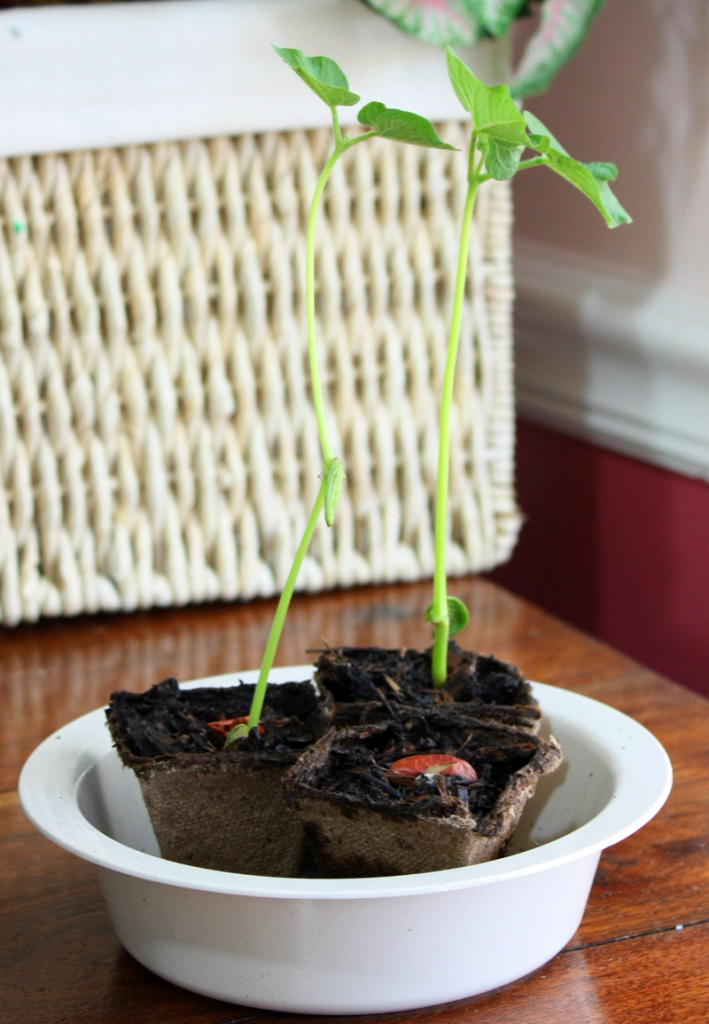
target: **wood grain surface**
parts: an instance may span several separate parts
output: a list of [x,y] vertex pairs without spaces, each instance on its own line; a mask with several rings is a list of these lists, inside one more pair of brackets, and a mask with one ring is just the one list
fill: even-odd
[[[123,951],[113,933],[92,868],[45,840],[25,820],[14,793],[21,764],[38,742],[60,725],[104,703],[113,689],[143,690],[171,673],[183,680],[257,666],[275,605],[269,601],[43,623],[0,632],[0,997],[0,1024],[214,1024],[270,1018],[285,1022],[303,1020],[205,999],[179,989],[149,973]],[[453,588],[471,608],[471,622],[460,642],[519,664],[528,677],[571,688],[617,707],[645,724],[665,744],[675,769],[675,786],[666,807],[643,830],[604,853],[584,920],[567,948],[535,975],[488,995],[449,1006],[385,1017],[443,1024],[656,1024],[704,1024],[709,1018],[709,701],[661,677],[482,579],[465,579]],[[307,649],[330,643],[426,646],[429,630],[420,622],[431,589],[424,583],[298,597],[289,618],[276,662],[284,664],[308,661]]]

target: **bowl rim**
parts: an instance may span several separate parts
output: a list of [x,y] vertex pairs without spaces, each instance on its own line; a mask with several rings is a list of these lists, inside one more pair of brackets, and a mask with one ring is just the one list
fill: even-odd
[[[133,849],[105,835],[85,818],[78,804],[79,789],[86,772],[111,749],[111,738],[105,726],[105,708],[94,710],[59,729],[40,744],[24,764],[18,787],[20,802],[27,817],[43,835],[70,852],[102,868],[153,882],[228,895],[276,898],[339,899],[397,897],[458,890],[511,880],[560,866],[597,853],[629,836],[653,817],[666,801],[672,786],[672,765],[662,745],[644,726],[609,705],[560,687],[532,682],[533,691],[546,713],[572,721],[606,754],[616,787],[605,807],[588,822],[564,836],[532,849],[482,864],[414,875],[345,879],[280,878],[230,873],[181,864]],[[256,670],[202,678],[181,684],[186,690],[202,686],[226,686],[256,681]],[[274,668],[269,679],[275,682],[312,680],[313,665]]]

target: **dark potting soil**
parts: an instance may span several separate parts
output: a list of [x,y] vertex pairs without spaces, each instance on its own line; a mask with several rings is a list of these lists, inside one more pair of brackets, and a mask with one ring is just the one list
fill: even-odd
[[390,703],[418,707],[450,701],[476,705],[527,706],[533,710],[537,706],[528,683],[516,667],[489,656],[462,649],[451,639],[448,651],[448,679],[442,691],[433,688],[431,665],[432,648],[422,652],[411,649],[396,650],[374,647],[339,647],[321,652],[316,663],[316,681],[322,692],[336,703],[354,703],[385,700]]
[[[326,797],[341,804],[362,805],[394,815],[406,817],[458,815],[468,813],[482,817],[490,812],[512,775],[531,761],[540,746],[537,739],[505,728],[476,726],[450,708],[429,708],[424,713],[414,712],[404,722],[403,718],[380,724],[341,730],[331,738],[328,758],[302,780]],[[406,778],[391,772],[388,766],[402,758],[421,753],[440,753],[442,762],[450,755],[466,760],[473,766],[478,777],[473,781],[440,775]]]
[[[142,758],[155,758],[181,754],[218,754],[224,750],[224,737],[209,728],[209,723],[248,715],[255,687],[252,683],[229,687],[209,687],[181,690],[175,678],[169,678],[144,693],[117,691],[111,695],[107,717],[112,734],[131,756]],[[315,689],[308,683],[268,684],[261,722],[263,733],[253,728],[248,736],[231,744],[227,751],[280,752],[302,751],[320,737],[327,726],[327,714]]]

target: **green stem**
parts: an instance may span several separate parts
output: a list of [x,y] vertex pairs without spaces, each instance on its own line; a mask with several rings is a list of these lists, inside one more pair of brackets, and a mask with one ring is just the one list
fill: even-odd
[[[313,398],[325,466],[319,491],[279,601],[264,653],[248,719],[247,730],[257,727],[262,713],[268,680],[299,571],[310,543],[321,511],[324,505],[328,472],[334,456],[326,420],[317,354],[315,323],[315,232],[320,203],[325,185],[339,157],[346,151],[375,133],[371,132],[352,138],[342,137],[336,110],[332,109],[335,149],[319,176],[310,206],[306,238],[306,310],[308,346]],[[245,731],[243,726],[237,726],[227,736],[225,747]]]
[[347,138],[344,143],[343,149],[348,149],[370,138],[377,136],[377,133],[374,129],[356,136]]
[[331,107],[331,111],[333,128],[333,132],[336,150],[340,151],[343,141],[336,107]]
[[[323,169],[318,179],[309,211],[306,239],[306,305],[307,335],[313,402],[315,410],[326,471],[334,455],[327,425],[319,370],[315,326],[315,231],[320,202],[325,185],[333,169],[343,150],[343,146],[340,142]],[[332,117],[336,124],[336,116]]]
[[469,181],[465,204],[459,245],[457,269],[452,316],[447,349],[440,414],[439,444],[435,515],[435,558],[432,621],[434,625],[434,641],[432,661],[432,675],[435,688],[443,688],[447,677],[447,656],[449,629],[446,570],[446,535],[450,448],[450,416],[455,376],[455,369],[460,333],[466,280],[472,218],[479,179],[473,175]]
[[518,170],[522,170],[530,167],[546,165],[549,163],[548,159],[543,156],[538,157],[519,162]]
[[248,731],[257,727],[262,713],[269,675],[272,668],[284,623],[300,569],[314,533],[319,516],[323,508],[325,495],[325,479],[323,478],[316,500],[308,520],[280,598],[268,638],[250,711],[247,727]]
[[315,324],[315,237],[317,218],[323,191],[331,173],[340,156],[355,145],[372,136],[374,131],[350,138],[342,136],[336,111],[333,107],[333,129],[335,137],[335,149],[319,176],[310,206],[306,237],[306,309],[307,335],[313,399],[326,473],[334,456],[326,419],[318,359]]

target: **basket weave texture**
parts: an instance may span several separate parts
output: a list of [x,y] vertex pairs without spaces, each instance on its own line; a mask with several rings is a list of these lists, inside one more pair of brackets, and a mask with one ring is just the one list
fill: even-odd
[[[319,484],[322,462],[309,392],[304,317],[304,228],[310,195],[331,143],[329,131],[251,135],[0,161],[0,619],[7,625],[36,617],[268,595],[280,591]],[[429,576],[433,568],[432,511],[437,451],[437,415],[456,262],[458,225],[465,192],[465,161],[451,154],[373,141],[349,153],[331,178],[318,228],[317,259],[319,337],[329,422],[348,476],[332,530],[320,523],[298,586],[309,590]],[[508,558],[520,525],[513,487],[510,199],[508,185],[491,181],[481,188],[474,230],[453,414],[449,569],[453,575],[488,568]],[[452,123],[441,127],[445,137],[463,147],[464,127]]]

